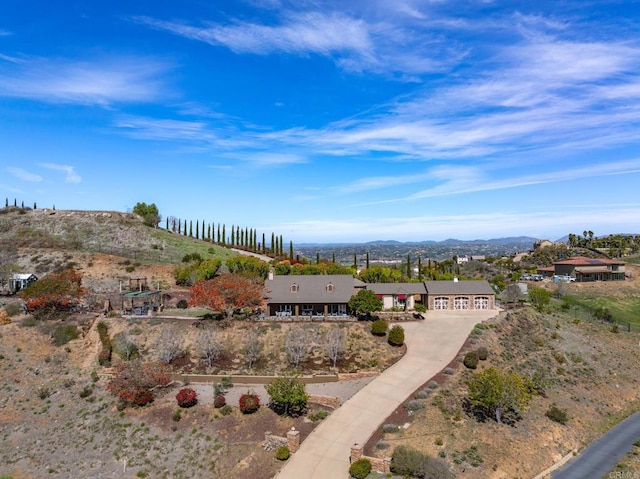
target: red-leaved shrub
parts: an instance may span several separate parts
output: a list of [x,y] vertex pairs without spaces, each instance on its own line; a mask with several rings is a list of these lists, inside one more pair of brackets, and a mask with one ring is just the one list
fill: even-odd
[[224,395],[216,395],[214,399],[214,407],[217,408],[221,408],[226,405],[226,399]]
[[190,388],[183,388],[176,394],[176,398],[178,405],[182,408],[188,408],[193,406],[197,404],[197,395],[196,391]]
[[239,400],[239,405],[240,411],[244,414],[250,414],[256,412],[259,408],[260,404],[259,403],[259,398],[256,394],[248,393],[241,396]]

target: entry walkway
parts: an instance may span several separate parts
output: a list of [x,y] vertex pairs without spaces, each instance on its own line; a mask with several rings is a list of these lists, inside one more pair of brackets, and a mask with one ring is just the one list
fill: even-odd
[[350,447],[356,443],[364,444],[386,418],[407,398],[418,388],[452,361],[467,338],[474,325],[497,315],[499,311],[436,312],[431,310],[424,321],[403,323],[407,352],[403,358],[358,392],[320,424],[303,442],[300,447],[275,478],[280,479],[348,479]]

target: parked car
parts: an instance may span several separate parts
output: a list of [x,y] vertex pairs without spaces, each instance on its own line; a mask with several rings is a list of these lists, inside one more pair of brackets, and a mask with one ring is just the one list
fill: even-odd
[[555,283],[556,282],[575,282],[576,280],[575,278],[569,275],[554,275],[553,279]]
[[520,276],[519,280],[520,279],[522,281],[530,281],[532,280],[532,276],[527,274]]

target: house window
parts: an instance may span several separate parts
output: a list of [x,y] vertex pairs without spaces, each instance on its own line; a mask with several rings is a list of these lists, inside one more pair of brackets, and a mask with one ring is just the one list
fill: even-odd
[[489,309],[489,298],[487,297],[478,297],[474,298],[474,309],[481,310],[485,310]]
[[404,308],[406,304],[406,295],[402,294],[400,295],[394,296],[394,306]]
[[329,315],[334,316],[338,315],[342,316],[347,314],[347,305],[345,304],[330,304],[327,309],[329,314]]
[[299,290],[299,286],[295,283],[291,285],[290,290],[291,293],[297,293]]
[[454,302],[454,309],[457,310],[468,310],[470,302],[468,297],[455,297]]
[[438,297],[434,298],[434,309],[437,310],[445,310],[449,309],[449,298],[445,297]]
[[333,292],[335,290],[335,286],[331,283],[329,283],[326,287],[326,291],[329,292]]

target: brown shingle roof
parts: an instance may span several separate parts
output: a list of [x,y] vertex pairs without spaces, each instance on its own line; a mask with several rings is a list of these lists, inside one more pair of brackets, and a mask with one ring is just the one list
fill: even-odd
[[409,295],[416,294],[426,294],[426,289],[424,283],[366,283],[366,289],[370,290],[377,294],[386,295],[409,294]]
[[[361,288],[366,284],[348,275],[277,275],[264,283],[267,291],[268,303],[287,304],[299,303],[310,304],[334,304],[347,303],[351,297],[357,292],[357,288]],[[298,291],[292,292],[292,287],[295,283]],[[333,285],[332,291],[329,285]]]
[[574,257],[563,261],[555,262],[554,265],[563,265],[586,266],[593,266],[618,265],[624,265],[625,262],[618,260],[614,260],[602,258],[575,257]]

